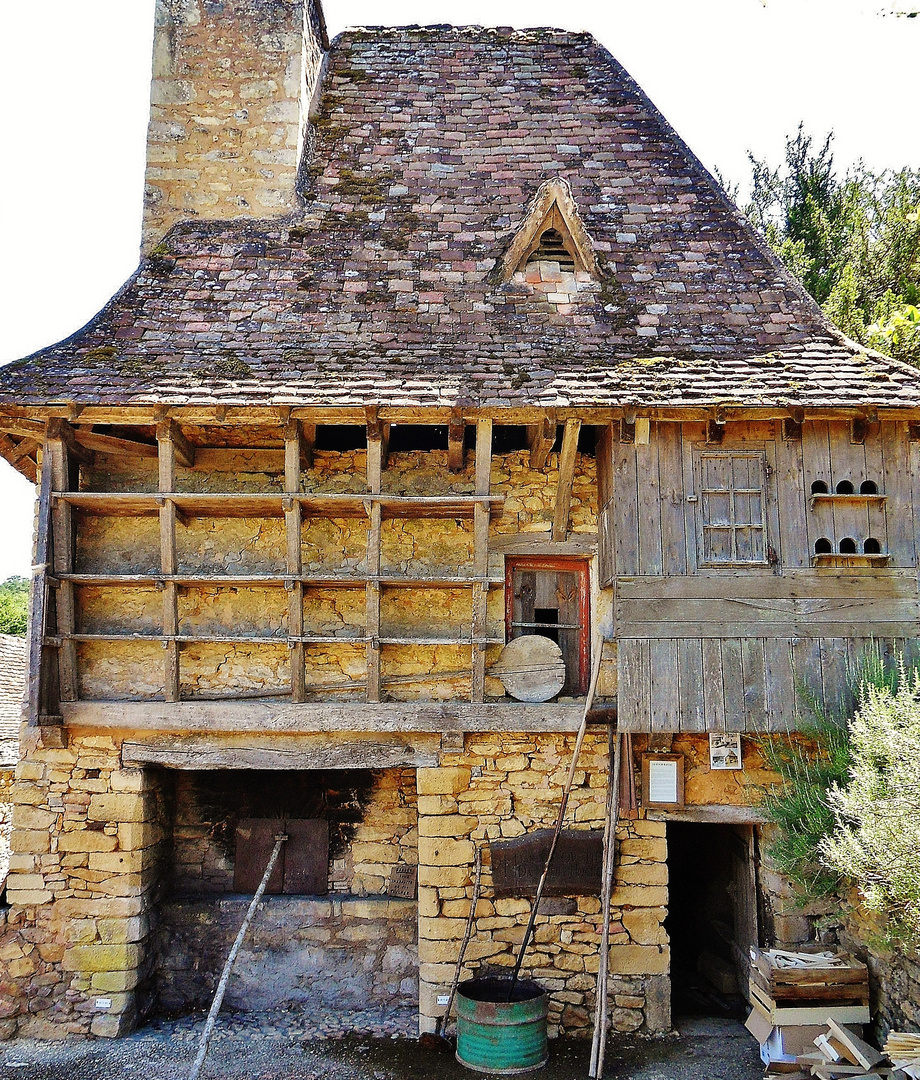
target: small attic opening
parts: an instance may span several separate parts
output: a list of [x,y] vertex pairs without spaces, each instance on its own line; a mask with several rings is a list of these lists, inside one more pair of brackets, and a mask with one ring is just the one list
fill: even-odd
[[556,229],[551,227],[544,230],[539,237],[537,246],[531,253],[527,260],[528,264],[539,261],[551,261],[558,262],[561,270],[575,272],[575,258],[573,254],[567,247],[562,233]]

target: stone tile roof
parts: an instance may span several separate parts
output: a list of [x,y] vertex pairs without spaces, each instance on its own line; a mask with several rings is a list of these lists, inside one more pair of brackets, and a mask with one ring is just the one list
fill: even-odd
[[14,766],[19,756],[19,733],[26,680],[26,642],[24,638],[0,634],[0,768]]
[[[305,210],[298,221],[188,223],[177,226],[101,313],[75,336],[0,371],[0,402],[217,403],[440,405],[697,405],[721,402],[773,405],[919,405],[917,371],[855,346],[836,333],[622,68],[588,35],[556,31],[410,28],[350,31],[333,43],[310,163],[304,171]],[[601,282],[583,289],[574,302],[554,306],[517,279],[502,285],[495,271],[541,182],[557,176],[567,180],[601,267]]]

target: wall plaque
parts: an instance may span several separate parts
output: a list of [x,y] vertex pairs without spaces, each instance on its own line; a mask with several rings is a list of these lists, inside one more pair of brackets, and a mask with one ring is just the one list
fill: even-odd
[[403,898],[412,899],[416,898],[417,882],[417,866],[400,864],[393,867],[391,871],[387,890],[389,895]]
[[[544,896],[600,895],[603,857],[603,833],[598,830],[563,830],[558,841],[544,891]],[[494,891],[496,896],[534,896],[550,847],[553,829],[542,829],[512,840],[490,842]]]

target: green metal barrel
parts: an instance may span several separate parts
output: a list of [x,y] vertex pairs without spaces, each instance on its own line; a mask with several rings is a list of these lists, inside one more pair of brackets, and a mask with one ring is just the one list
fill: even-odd
[[480,978],[461,983],[457,990],[457,1060],[466,1067],[479,1072],[510,1075],[532,1071],[545,1065],[547,1060],[547,1018],[548,1004],[546,992],[534,982],[519,980],[515,985],[513,999],[508,1001],[511,978]]

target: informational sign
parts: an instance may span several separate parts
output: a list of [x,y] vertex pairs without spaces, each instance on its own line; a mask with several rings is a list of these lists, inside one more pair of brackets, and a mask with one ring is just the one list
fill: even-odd
[[709,737],[710,747],[710,768],[714,770],[726,770],[739,769],[743,768],[742,761],[741,738],[740,733],[710,733]]
[[642,781],[643,805],[649,807],[671,808],[682,806],[684,801],[684,759],[682,754],[665,754],[647,753],[642,756]]

